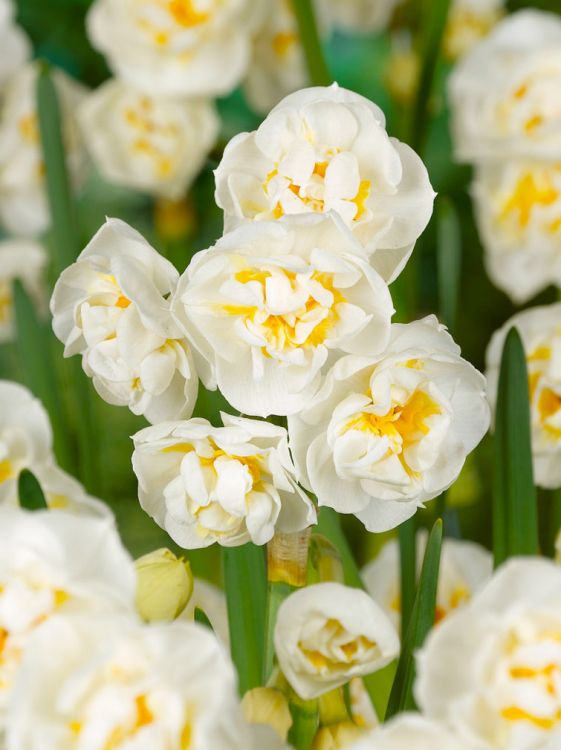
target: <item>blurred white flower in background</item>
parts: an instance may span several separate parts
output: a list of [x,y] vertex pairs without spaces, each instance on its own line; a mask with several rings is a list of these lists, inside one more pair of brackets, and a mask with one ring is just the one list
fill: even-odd
[[0,343],[15,339],[15,319],[13,303],[13,285],[15,280],[20,280],[25,290],[36,307],[39,313],[44,312],[46,308],[46,292],[44,274],[48,259],[47,253],[42,245],[32,240],[13,238],[0,241]]
[[99,516],[111,516],[111,512],[105,503],[88,495],[83,486],[73,477],[57,466],[53,452],[53,442],[52,431],[48,415],[40,401],[25,387],[15,382],[0,380],[0,505],[17,505],[20,500],[18,490],[18,482],[20,474],[24,469],[30,470],[37,478],[49,507],[68,510],[76,514],[93,514]]
[[561,147],[561,20],[557,14],[528,9],[506,16],[486,38],[458,63],[449,79],[449,90],[456,155],[460,160],[477,162],[518,157],[535,157],[549,160],[558,158]]
[[249,62],[254,10],[248,0],[108,0],[95,0],[87,17],[87,31],[91,44],[107,57],[110,68],[117,76],[139,90],[151,95],[215,96],[227,94],[241,81]]
[[385,613],[365,592],[336,583],[319,583],[301,589],[289,595],[279,608],[274,636],[275,649],[281,670],[291,686],[302,699],[308,700],[319,696],[345,683],[354,677],[366,675],[380,669],[395,658],[399,651],[399,640],[396,630]]
[[450,59],[454,60],[466,54],[492,30],[505,13],[505,0],[452,0],[448,14],[443,39],[443,52]]
[[[34,62],[21,67],[10,79],[6,87],[0,110],[0,221],[11,234],[30,236],[39,234],[48,228],[50,220],[45,190],[45,178],[36,105],[36,87],[40,64]],[[74,111],[86,93],[84,87],[61,71],[55,69],[52,74],[60,102],[67,163],[72,181],[77,185],[84,170],[84,152]]]
[[281,220],[292,215],[333,211],[339,215],[358,241],[375,257],[377,270],[389,281],[396,277],[409,257],[415,242],[426,226],[431,216],[434,196],[424,164],[410,147],[387,135],[384,113],[372,102],[359,95],[334,85],[305,89],[287,97],[277,105],[256,131],[235,136],[226,147],[223,158],[216,171],[216,202],[224,211],[225,231],[248,221]]
[[244,92],[250,106],[257,112],[266,114],[285,96],[305,86],[307,82],[307,71],[295,16],[290,0],[266,0],[263,4],[262,18],[254,34],[252,58],[244,84]]
[[253,750],[249,729],[244,723],[237,695],[234,668],[214,635],[207,628],[186,622],[147,626],[119,617],[61,616],[53,619],[38,631],[22,667],[14,692],[7,738],[7,750],[56,750],[87,747],[91,750],[106,750],[184,748],[191,750]]
[[219,121],[214,106],[209,100],[199,99],[192,100],[148,95],[140,93],[119,80],[112,79],[90,94],[81,105],[78,115],[85,142],[100,173],[108,181],[145,191],[151,194],[177,200],[183,196],[202,167],[218,135]]
[[289,417],[290,444],[301,482],[317,495],[319,505],[329,506],[341,513],[354,513],[369,531],[379,532],[393,528],[412,516],[424,502],[437,496],[456,480],[467,456],[481,440],[489,427],[489,409],[485,396],[485,379],[474,367],[460,357],[460,349],[433,315],[409,324],[394,324],[390,341],[384,353],[376,357],[347,356],[339,360],[328,374],[318,394],[299,414]]
[[548,488],[555,488],[561,485],[561,303],[545,306],[535,307],[514,315],[493,335],[486,354],[488,390],[490,402],[495,405],[496,401],[501,354],[506,336],[511,327],[516,326],[522,339],[528,368],[534,480],[537,485]]
[[65,345],[65,357],[81,353],[84,371],[90,376],[99,395],[110,404],[128,405],[135,414],[142,414],[151,422],[190,416],[196,400],[198,381],[189,347],[171,317],[168,298],[175,288],[179,276],[172,264],[156,252],[139,233],[120,220],[108,219],[73,264],[63,271],[55,286],[51,302],[54,332]]
[[347,750],[475,750],[472,746],[465,743],[445,726],[419,714],[411,713],[402,713],[387,723],[367,735],[356,743],[349,746]]
[[[457,608],[467,603],[478,589],[490,578],[493,568],[492,554],[480,545],[470,541],[445,538],[442,545],[436,606],[436,622],[440,622]],[[401,621],[399,549],[397,539],[391,539],[384,546],[375,559],[368,563],[361,572],[367,591],[392,619],[397,626]],[[422,529],[416,535],[417,563],[417,573],[420,572],[428,534]]]
[[15,7],[12,0],[0,0],[0,88],[2,88],[11,75],[30,58],[32,49],[30,41],[25,33],[17,24],[14,19],[15,15]]
[[136,576],[132,561],[120,541],[112,519],[79,517],[59,511],[30,511],[0,506],[0,730],[13,716],[13,710],[8,712],[12,687],[17,676],[25,651],[37,629],[54,614],[63,613],[118,611],[133,613]]
[[225,593],[223,589],[221,589],[205,580],[195,577],[193,591],[190,600],[186,608],[180,616],[181,619],[194,620],[196,609],[200,609],[205,615],[209,621],[213,631],[222,643],[227,647],[229,646],[229,631]]
[[496,286],[504,291],[517,303],[525,302],[551,283],[561,287],[561,162],[510,160],[500,164],[485,164],[477,167],[472,191],[476,210],[475,214],[485,250],[485,262],[489,275]]
[[261,416],[293,413],[302,408],[318,388],[322,369],[330,357],[340,353],[381,352],[387,343],[393,309],[390,294],[381,276],[369,266],[360,247],[338,218],[311,215],[296,218],[289,224],[259,222],[240,227],[224,236],[211,248],[196,255],[179,282],[172,309],[203,360],[198,367],[207,387],[218,387],[230,404],[244,413]]
[[395,10],[402,0],[317,0],[318,9],[327,15],[334,26],[348,33],[368,34],[386,29]]
[[427,716],[448,725],[455,737],[480,750],[553,750],[561,744],[561,568],[551,561],[541,558],[513,558],[499,568],[490,582],[474,596],[470,603],[449,617],[437,628],[431,631],[417,659],[416,703]]
[[298,486],[294,477],[294,468],[288,450],[286,429],[265,422],[222,414],[224,427],[213,427],[205,418],[181,422],[166,422],[140,431],[134,437],[133,469],[139,480],[139,497],[142,507],[180,546],[188,549],[208,546],[216,542],[226,546],[235,546],[251,541],[256,544],[266,544],[276,532],[290,533],[304,529],[316,521],[315,509],[308,497]]

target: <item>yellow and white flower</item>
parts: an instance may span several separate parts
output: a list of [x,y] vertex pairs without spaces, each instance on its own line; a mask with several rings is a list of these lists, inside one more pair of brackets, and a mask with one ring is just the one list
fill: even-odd
[[307,81],[307,75],[303,51],[300,40],[297,23],[290,0],[267,0],[263,5],[263,18],[256,31],[253,43],[253,58],[244,83],[244,93],[251,107],[257,112],[266,114],[285,96],[305,86]]
[[171,317],[168,298],[175,288],[179,276],[172,264],[157,253],[140,234],[120,220],[108,219],[79,256],[76,262],[63,271],[55,286],[51,302],[54,332],[65,345],[64,355],[82,354],[83,371],[93,378],[94,386],[102,398],[111,404],[128,406],[136,414],[143,414],[151,423],[166,419],[191,416],[196,397],[198,382],[189,347]]
[[0,48],[3,52],[0,56],[0,89],[12,74],[28,60],[31,54],[31,44],[25,32],[14,21],[15,11],[13,0],[0,0]]
[[[480,545],[470,541],[445,538],[442,545],[436,606],[436,622],[440,622],[457,608],[467,603],[478,589],[491,577],[493,564],[491,553]],[[397,540],[393,539],[386,543],[376,558],[365,566],[361,574],[367,590],[398,626],[401,612],[399,569],[399,550]],[[420,530],[417,534],[417,571],[420,571],[428,534]]]
[[229,93],[241,80],[249,63],[252,8],[248,0],[95,0],[87,17],[86,27],[91,44],[107,57],[110,67],[117,76],[139,90],[151,95],[212,97]]
[[[45,177],[36,104],[36,85],[38,73],[38,63],[33,62],[19,69],[10,79],[6,87],[0,111],[0,221],[11,234],[30,236],[39,234],[47,228],[50,221],[44,186]],[[72,181],[78,182],[83,171],[84,153],[74,115],[75,110],[84,95],[83,87],[58,69],[52,74],[60,101],[67,161]]]
[[443,39],[443,52],[449,59],[454,60],[465,55],[493,29],[505,13],[505,0],[452,0],[446,23]]
[[237,698],[235,671],[224,650],[209,629],[185,622],[147,626],[119,617],[60,616],[51,620],[36,635],[25,660],[14,693],[7,742],[8,750],[118,750],[163,750],[169,748],[183,748],[191,750],[245,750],[253,747]]
[[472,191],[475,203],[477,221],[485,249],[485,261],[489,275],[496,286],[504,291],[517,303],[525,302],[551,283],[561,287],[561,162],[515,160],[497,164],[478,165]]
[[139,497],[142,507],[181,546],[187,549],[205,547],[217,542],[225,546],[235,546],[251,541],[256,544],[264,544],[270,540],[276,530],[287,533],[299,531],[316,522],[315,507],[295,482],[293,465],[288,450],[286,430],[266,422],[233,416],[222,413],[223,427],[214,427],[205,419],[163,423],[140,431],[133,437],[135,448],[132,459],[133,468],[139,480]]
[[447,724],[457,738],[480,750],[554,750],[561,741],[561,570],[554,562],[541,558],[511,559],[497,571],[490,582],[463,608],[452,615],[430,633],[417,659],[416,702],[428,717]]
[[302,483],[317,495],[319,505],[330,506],[339,512],[355,514],[371,532],[387,531],[415,514],[417,508],[449,487],[459,475],[467,455],[479,442],[489,427],[489,409],[485,396],[485,378],[461,357],[459,348],[433,315],[413,323],[392,325],[391,339],[385,352],[377,357],[346,356],[339,360],[328,374],[320,391],[303,412],[289,418],[290,445]]
[[41,312],[46,302],[43,273],[48,260],[44,247],[38,243],[31,240],[21,239],[7,239],[0,241],[0,343],[12,340],[15,335],[15,325],[13,305],[13,284],[15,280],[20,280],[29,296]]
[[196,255],[180,280],[172,307],[177,318],[202,360],[199,369],[207,387],[219,387],[228,402],[245,414],[264,416],[271,414],[287,415],[301,409],[318,388],[322,371],[330,359],[341,353],[381,352],[388,340],[393,307],[387,285],[361,254],[362,249],[338,218],[308,215],[296,218],[290,223],[259,222],[242,226],[226,235],[211,248]]
[[145,191],[154,195],[176,200],[182,197],[200,170],[218,135],[219,121],[213,104],[208,100],[192,100],[148,95],[140,93],[120,80],[112,79],[88,96],[79,108],[79,118],[85,142],[99,171],[108,181]]
[[396,277],[408,258],[415,242],[426,226],[431,216],[434,196],[425,166],[415,152],[386,133],[384,113],[373,103],[359,95],[334,84],[329,87],[308,88],[288,96],[277,105],[255,132],[237,134],[226,147],[223,158],[216,171],[216,201],[223,210],[226,231],[247,221],[280,220],[300,214],[335,212],[372,256],[375,267],[388,282]]
[[121,544],[112,519],[104,518],[81,517],[58,511],[30,511],[0,506],[0,728],[4,728],[11,691],[25,651],[37,629],[49,618],[57,613],[116,611],[133,613],[136,578],[133,563]]
[[395,9],[402,0],[317,0],[319,8],[327,15],[334,26],[346,32],[366,34],[385,30],[388,26]]
[[457,157],[462,160],[476,162],[517,157],[556,159],[561,147],[561,20],[557,14],[527,9],[505,17],[486,38],[458,63],[449,80],[449,92],[453,118],[453,132]]
[[280,668],[291,686],[302,699],[312,699],[344,684],[354,677],[366,675],[382,668],[397,656],[399,649],[399,640],[396,630],[382,609],[364,591],[329,582],[312,585],[292,593],[280,606],[274,633],[274,644]]
[[494,404],[496,399],[501,355],[505,338],[511,327],[516,326],[522,339],[528,368],[534,480],[540,486],[553,489],[561,485],[561,329],[561,303],[529,309],[515,315],[504,324],[493,336],[487,350],[486,359],[489,400]]
[[475,750],[472,746],[465,743],[442,724],[438,723],[419,714],[411,713],[405,713],[399,715],[379,728],[373,731],[353,745],[349,746],[348,750]]

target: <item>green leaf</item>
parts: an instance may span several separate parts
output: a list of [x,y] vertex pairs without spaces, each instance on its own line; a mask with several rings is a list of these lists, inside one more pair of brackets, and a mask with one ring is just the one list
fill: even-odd
[[400,592],[401,624],[402,638],[404,637],[411,618],[415,599],[417,570],[416,563],[416,537],[415,518],[414,516],[400,525],[398,529],[398,535],[400,566]]
[[515,328],[511,328],[506,337],[502,354],[498,386],[494,440],[495,464],[493,495],[493,547],[495,566],[499,565],[507,558],[514,555],[534,555],[539,553],[537,513],[537,496],[533,479],[528,378],[525,355],[520,335]]
[[402,642],[402,648],[398,664],[397,670],[386,713],[386,720],[399,712],[415,708],[412,692],[415,673],[415,653],[422,645],[428,633],[434,624],[442,537],[442,522],[439,518],[435,523],[429,536],[425,553],[414,606],[406,636]]
[[31,511],[44,509],[48,507],[43,491],[37,479],[33,473],[27,469],[23,469],[19,475],[18,482],[18,495],[21,507]]
[[269,581],[267,589],[266,620],[266,625],[264,651],[262,684],[266,685],[273,671],[274,661],[274,632],[278,611],[284,600],[292,593],[297,590],[297,587],[283,581]]
[[26,384],[45,406],[53,428],[56,454],[60,464],[67,469],[71,468],[73,461],[73,452],[69,443],[69,431],[65,419],[51,351],[49,344],[50,332],[45,324],[39,320],[34,306],[21,282],[16,279],[13,291],[17,336],[16,340],[21,368],[24,375]]
[[435,72],[440,53],[442,40],[451,0],[425,0],[420,14],[421,24],[419,31],[421,63],[418,85],[415,94],[415,98],[410,112],[408,141],[417,152],[421,152],[424,147],[431,115],[430,110]]
[[263,548],[250,543],[242,546],[223,549],[224,574],[232,659],[238,671],[240,695],[250,689],[262,684],[266,599],[267,593],[265,556]]
[[57,275],[66,267],[75,261],[78,254],[79,245],[76,221],[75,208],[70,186],[66,162],[62,128],[62,120],[57,93],[48,64],[43,64],[38,77],[37,86],[37,104],[44,165],[45,165],[47,194],[51,218],[51,237],[56,259],[56,266],[55,270]]
[[213,630],[212,625],[205,612],[200,607],[195,607],[194,614],[194,621],[208,628],[212,631]]
[[296,18],[311,85],[316,86],[327,86],[332,83],[332,78],[329,72],[321,44],[312,0],[292,0],[292,5]]
[[461,236],[459,220],[454,205],[450,199],[444,197],[437,200],[437,256],[439,311],[441,320],[448,328],[452,334],[455,329],[458,303],[461,263]]
[[351,549],[342,529],[339,514],[331,508],[322,506],[319,510],[317,527],[313,530],[323,535],[334,545],[340,554],[343,567],[345,583],[346,585],[364,589],[364,585]]

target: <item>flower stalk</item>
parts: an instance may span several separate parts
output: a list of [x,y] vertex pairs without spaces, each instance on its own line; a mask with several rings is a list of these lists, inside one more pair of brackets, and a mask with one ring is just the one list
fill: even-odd
[[318,86],[328,86],[332,80],[321,45],[314,8],[311,0],[292,0],[292,5],[297,21],[301,42],[304,52],[311,85]]

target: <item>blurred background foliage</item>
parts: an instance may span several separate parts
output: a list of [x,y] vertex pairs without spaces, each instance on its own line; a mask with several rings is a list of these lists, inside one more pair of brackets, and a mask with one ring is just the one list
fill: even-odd
[[[221,213],[213,200],[213,169],[217,166],[224,143],[237,132],[254,129],[261,119],[249,109],[240,90],[218,102],[223,125],[219,144],[189,193],[187,202],[180,207],[157,203],[141,194],[109,185],[92,173],[78,197],[81,244],[85,244],[107,216],[117,216],[132,224],[182,271],[194,252],[212,244],[222,233]],[[469,197],[470,169],[453,163],[445,91],[449,65],[439,60],[432,97],[427,104],[431,116],[423,154],[435,191],[450,200],[458,216],[461,235],[461,276],[454,334],[466,358],[480,369],[484,369],[484,352],[491,334],[516,310],[506,296],[492,285],[484,271],[481,246],[475,226]],[[96,396],[88,380],[88,391],[93,408],[96,439],[92,449],[97,456],[97,487],[88,487],[114,507],[124,541],[135,556],[160,546],[173,546],[170,540],[140,508],[136,496],[136,481],[129,462],[133,446],[129,436],[145,425],[144,420],[131,414],[126,408],[111,407]],[[61,67],[88,86],[96,87],[110,75],[103,58],[91,48],[85,33],[84,19],[91,0],[17,0],[18,20],[33,40],[35,55]],[[389,34],[372,37],[353,37],[338,33],[326,43],[326,53],[332,76],[339,84],[371,98],[386,112],[390,134],[407,140],[407,110],[392,99],[386,87],[386,71],[391,47]],[[472,538],[490,547],[491,472],[492,453],[488,438],[469,460],[460,478],[448,494],[447,533]],[[392,287],[398,323],[439,311],[436,224],[434,217],[400,279]],[[344,518],[344,527],[361,564],[371,557],[385,536],[366,534],[358,521],[350,516]],[[195,573],[216,581],[220,578],[219,549],[215,547],[188,553]],[[15,343],[0,347],[0,375],[30,385],[30,372],[23,372]],[[219,394],[201,391],[195,414],[216,421],[220,409],[228,407]],[[63,361],[61,345],[50,335],[53,359],[63,383],[76,375],[78,362]],[[420,28],[425,9],[436,0],[410,0],[401,10],[413,30]],[[550,529],[560,525],[550,517],[557,507],[544,493],[540,500],[543,505],[542,547],[551,549]],[[511,0],[507,7],[512,11],[527,6],[561,12],[561,0]],[[552,287],[528,304],[554,302],[557,292]],[[420,515],[420,523],[427,526],[435,516],[436,500]],[[79,474],[71,458],[64,467],[75,475]],[[80,415],[70,413],[75,424]]]

